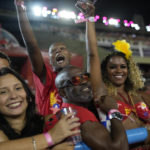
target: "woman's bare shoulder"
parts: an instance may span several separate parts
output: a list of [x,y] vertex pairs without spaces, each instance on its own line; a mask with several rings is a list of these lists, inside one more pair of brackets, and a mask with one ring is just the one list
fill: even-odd
[[150,95],[147,94],[143,91],[139,91],[137,97],[140,98],[140,101],[144,101],[146,104],[150,106],[149,103],[150,105]]

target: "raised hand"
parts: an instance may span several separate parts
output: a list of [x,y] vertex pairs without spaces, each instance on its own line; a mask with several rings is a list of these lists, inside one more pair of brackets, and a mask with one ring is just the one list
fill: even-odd
[[23,10],[26,10],[26,8],[24,4],[24,0],[14,0],[14,3],[17,9],[17,6],[21,7]]
[[[68,137],[76,134],[80,133],[79,127],[78,129],[75,129],[76,128],[80,126],[79,120],[80,119],[76,117],[72,118],[72,115],[74,114],[70,113],[64,116],[65,115],[63,115],[56,125],[48,132],[51,134],[53,141],[54,144],[56,144]],[[74,128],[75,130],[73,130]]]
[[75,6],[83,13],[85,17],[89,17],[94,16],[95,10],[95,8],[92,2],[78,1],[80,0],[78,0]]

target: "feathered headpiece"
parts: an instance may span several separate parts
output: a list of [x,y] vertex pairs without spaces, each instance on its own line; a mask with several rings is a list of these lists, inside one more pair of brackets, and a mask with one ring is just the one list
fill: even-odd
[[115,50],[119,51],[120,52],[124,53],[126,58],[129,59],[129,58],[132,54],[132,52],[130,48],[130,44],[125,41],[127,40],[117,40],[117,41],[112,43],[112,45],[114,45]]

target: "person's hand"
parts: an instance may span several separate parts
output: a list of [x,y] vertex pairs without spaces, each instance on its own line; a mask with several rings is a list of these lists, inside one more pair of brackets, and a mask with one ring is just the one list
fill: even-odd
[[[71,113],[68,114],[64,116],[63,114],[60,120],[58,122],[49,132],[52,137],[54,145],[55,144],[56,144],[68,137],[76,134],[80,133],[80,131],[78,127],[80,126],[79,120],[80,119],[76,117],[72,118],[71,118],[73,114]],[[78,129],[75,129],[76,128]]]
[[24,4],[24,0],[14,0],[14,4],[16,5],[20,5]]
[[57,145],[52,148],[51,150],[74,150],[74,147],[72,143],[68,142],[64,142],[62,143]]
[[25,11],[26,10],[26,6],[24,4],[24,0],[14,0],[14,3],[17,10],[18,6],[19,8],[23,8],[21,9]]
[[108,113],[110,109],[118,109],[117,104],[114,98],[110,96],[102,96],[99,102],[98,103],[100,108],[104,113]]
[[95,10],[95,8],[93,4],[91,3],[90,3],[86,2],[88,3],[77,1],[76,6],[84,15],[86,17],[94,16]]

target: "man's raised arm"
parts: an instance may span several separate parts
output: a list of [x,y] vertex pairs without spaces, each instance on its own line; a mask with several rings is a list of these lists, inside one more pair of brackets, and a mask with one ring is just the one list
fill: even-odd
[[26,9],[24,5],[24,1],[20,0],[16,0],[14,1],[16,8],[16,9],[18,20],[20,30],[25,44],[31,61],[33,72],[34,70],[35,74],[41,78],[43,76],[44,68],[45,68],[44,66],[44,62],[39,46],[38,48],[38,44],[36,40],[33,32],[29,21],[26,13]]

